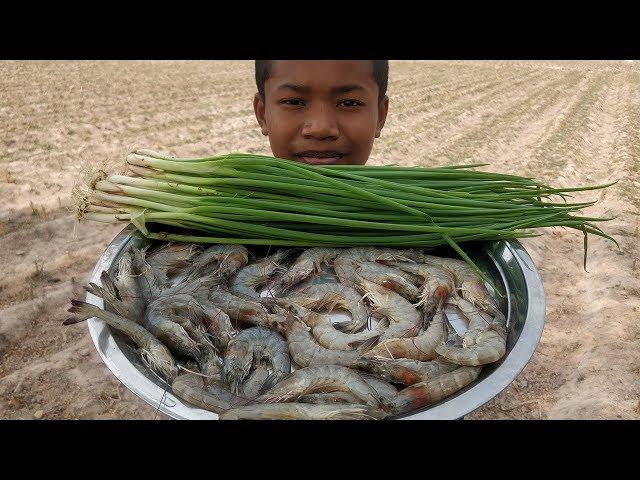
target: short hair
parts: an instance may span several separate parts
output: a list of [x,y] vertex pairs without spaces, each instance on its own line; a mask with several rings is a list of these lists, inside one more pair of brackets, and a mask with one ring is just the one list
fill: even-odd
[[[386,93],[388,82],[388,75],[389,65],[388,60],[372,60],[373,66],[373,77],[379,88],[378,102],[382,101]],[[258,91],[262,98],[265,99],[264,85],[269,75],[272,62],[272,60],[255,60],[255,78]]]

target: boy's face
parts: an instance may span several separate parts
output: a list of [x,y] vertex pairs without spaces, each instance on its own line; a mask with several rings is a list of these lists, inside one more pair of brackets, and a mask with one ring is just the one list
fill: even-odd
[[277,157],[313,164],[365,164],[372,149],[374,138],[379,137],[386,118],[388,107],[388,97],[378,102],[378,86],[373,77],[373,66],[371,61],[304,61],[282,60],[272,62],[269,75],[264,85],[265,99],[257,93],[254,100],[254,109],[263,134],[268,136],[273,154]]

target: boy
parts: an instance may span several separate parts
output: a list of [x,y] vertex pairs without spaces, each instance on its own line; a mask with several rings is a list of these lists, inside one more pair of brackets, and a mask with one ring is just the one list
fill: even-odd
[[256,60],[255,73],[258,91],[254,99],[254,110],[263,135],[268,136],[273,156],[318,165],[343,164],[361,165],[366,163],[372,148],[374,139],[379,137],[385,122],[388,109],[388,98],[386,94],[388,75],[388,61],[366,60],[340,60],[336,61],[316,60]]

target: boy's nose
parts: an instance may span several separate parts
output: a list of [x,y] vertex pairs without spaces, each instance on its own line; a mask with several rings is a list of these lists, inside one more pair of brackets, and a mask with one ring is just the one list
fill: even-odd
[[306,118],[302,128],[302,135],[307,138],[325,139],[330,138],[337,138],[339,135],[339,129],[337,121],[328,111],[317,110]]

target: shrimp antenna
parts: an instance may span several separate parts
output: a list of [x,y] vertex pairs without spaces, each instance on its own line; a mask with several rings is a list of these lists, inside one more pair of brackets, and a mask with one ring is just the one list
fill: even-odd
[[214,376],[205,374],[191,370],[181,365],[177,365],[180,370],[183,370],[192,374],[207,378],[214,378]]

